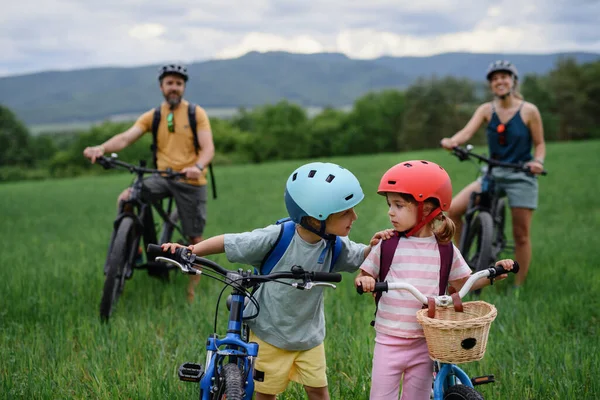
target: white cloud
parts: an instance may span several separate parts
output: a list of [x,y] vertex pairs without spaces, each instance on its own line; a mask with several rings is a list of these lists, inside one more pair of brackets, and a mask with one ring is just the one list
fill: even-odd
[[154,39],[162,35],[167,29],[162,25],[157,23],[146,23],[144,24],[139,24],[132,27],[128,32],[131,37],[142,40],[147,39]]
[[139,65],[169,61],[195,61],[216,58],[236,57],[253,50],[260,51],[280,50],[302,53],[337,51],[359,59],[383,56],[427,55],[452,51],[491,52],[530,52],[585,51],[600,52],[600,30],[598,24],[600,1],[590,0],[483,0],[476,2],[437,0],[321,0],[317,2],[302,0],[170,0],[104,0],[102,4],[83,0],[22,0],[8,3],[0,14],[0,75],[60,68],[78,68],[107,65]]
[[226,48],[216,54],[216,58],[232,58],[237,57],[254,50],[263,52],[270,51],[292,51],[296,53],[314,53],[326,51],[324,46],[318,41],[309,35],[304,35],[294,36],[289,38],[276,35],[256,32],[251,32],[243,37],[240,42],[232,46]]

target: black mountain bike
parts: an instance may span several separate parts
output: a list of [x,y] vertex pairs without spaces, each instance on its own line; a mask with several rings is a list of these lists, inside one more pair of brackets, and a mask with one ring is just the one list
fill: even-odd
[[[513,251],[514,247],[513,243],[508,241],[505,232],[507,206],[505,197],[496,191],[495,184],[495,179],[492,172],[495,167],[510,168],[520,172],[531,174],[529,168],[523,164],[508,163],[499,161],[471,152],[474,146],[468,145],[464,148],[456,146],[451,153],[461,160],[475,159],[488,165],[487,169],[482,178],[481,185],[481,191],[471,193],[464,219],[459,246],[460,251],[473,272],[482,271],[494,265],[500,253],[506,250]],[[541,175],[546,175],[547,171],[543,171]]]
[[[131,185],[131,195],[129,199],[120,203],[117,216],[114,223],[104,270],[106,276],[100,306],[100,315],[102,320],[106,322],[112,313],[119,298],[124,289],[125,281],[132,277],[134,269],[146,269],[150,275],[164,280],[168,280],[170,270],[174,268],[168,264],[153,261],[146,255],[147,262],[143,263],[143,256],[140,242],[142,238],[146,248],[149,243],[162,243],[171,242],[174,231],[181,233],[181,244],[186,242],[179,223],[179,219],[172,196],[160,201],[152,202],[142,199],[142,188],[144,174],[158,174],[168,179],[174,179],[183,178],[185,174],[164,170],[150,169],[145,167],[145,162],[141,160],[139,166],[117,160],[117,155],[113,154],[109,157],[104,156],[97,159],[98,163],[106,169],[121,167],[137,175]],[[162,218],[162,228],[157,239],[157,227],[154,220],[153,209]]]

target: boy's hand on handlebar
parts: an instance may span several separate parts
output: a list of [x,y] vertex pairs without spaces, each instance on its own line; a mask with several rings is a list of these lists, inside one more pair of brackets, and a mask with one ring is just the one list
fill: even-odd
[[374,235],[370,241],[370,246],[372,247],[376,245],[382,240],[387,240],[394,236],[396,230],[392,229],[385,229],[387,230],[380,231],[374,234]]
[[165,243],[161,245],[162,250],[165,252],[169,252],[173,254],[175,254],[177,248],[187,248],[191,250],[193,253],[193,245],[186,246],[176,243]]
[[[502,266],[505,270],[509,271],[513,269],[514,263],[515,262],[511,259],[505,259],[497,261],[495,265],[496,266]],[[503,275],[496,276],[494,279],[498,281],[507,278],[507,274],[501,274]]]
[[440,145],[444,148],[448,150],[451,150],[459,145],[454,139],[450,138],[443,138],[440,143]]

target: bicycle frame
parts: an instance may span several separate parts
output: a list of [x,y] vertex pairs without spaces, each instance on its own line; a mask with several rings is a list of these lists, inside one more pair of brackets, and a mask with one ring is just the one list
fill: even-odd
[[443,400],[444,394],[448,388],[456,384],[456,377],[463,385],[474,388],[472,381],[468,374],[455,364],[437,363],[438,365],[436,369],[440,368],[435,375],[433,383],[433,400]]
[[[133,248],[137,250],[141,239],[143,239],[146,260],[150,259],[147,250],[148,244],[157,243],[157,233],[154,220],[153,209],[157,211],[163,222],[163,230],[170,229],[175,229],[184,237],[181,227],[170,218],[171,213],[173,209],[173,197],[168,197],[168,204],[166,210],[160,201],[154,202],[147,201],[142,198],[143,182],[144,175],[155,170],[145,168],[145,162],[140,162],[139,168],[128,164],[119,162],[111,158],[108,162],[125,167],[136,173],[136,177],[130,186],[131,190],[129,199],[120,202],[117,216],[113,223],[113,229],[109,246],[108,253],[111,251],[115,236],[123,219],[126,218],[131,218],[134,222],[136,230],[136,237]],[[147,268],[166,267],[165,263],[156,263],[150,261],[144,264],[135,265],[135,268],[142,269]],[[136,255],[133,251],[128,261],[133,265]]]
[[484,211],[489,213],[493,216],[496,215],[496,211],[499,203],[499,200],[506,196],[500,196],[495,190],[495,179],[492,174],[493,164],[489,164],[488,168],[482,178],[481,191],[471,193],[466,211],[464,217],[465,223],[462,225],[465,227],[461,232],[459,248],[464,249],[466,239],[468,235],[468,229],[474,216],[478,212]]
[[[206,275],[225,283],[233,288],[229,310],[228,330],[224,339],[219,339],[216,333],[209,334],[206,346],[207,353],[204,367],[193,363],[186,363],[180,366],[178,375],[180,380],[200,383],[200,395],[202,400],[207,400],[217,398],[221,399],[222,390],[227,390],[227,364],[235,364],[234,370],[229,369],[229,373],[234,372],[241,375],[241,382],[232,381],[233,388],[242,390],[239,399],[251,400],[254,390],[254,364],[258,353],[259,345],[254,342],[249,342],[245,330],[245,326],[243,313],[247,297],[257,306],[257,314],[247,318],[252,318],[258,315],[260,309],[259,305],[248,290],[256,287],[259,282],[276,282],[304,290],[309,290],[317,286],[327,286],[335,289],[335,285],[326,282],[341,282],[341,275],[336,273],[305,271],[300,266],[293,266],[289,272],[278,272],[265,275],[256,275],[250,270],[245,272],[240,269],[236,272],[228,270],[209,260],[195,256],[188,248],[180,247],[174,253],[165,253],[160,246],[148,245],[148,251],[155,254],[163,254],[155,260],[175,264],[182,272],[190,274],[199,274],[203,272],[192,267],[193,263],[207,267],[219,275],[224,276],[225,281],[210,274]],[[277,279],[289,279],[302,280],[302,283],[291,283],[279,281]],[[221,382],[220,374],[224,374]],[[320,280],[325,282],[312,282]]]
[[[211,334],[207,341],[206,347],[207,353],[204,374],[200,382],[201,396],[201,400],[210,400],[211,391],[219,374],[219,370],[226,357],[229,357],[229,361],[237,364],[242,374],[242,378],[244,383],[243,388],[247,399],[251,399],[254,391],[254,381],[253,376],[255,359],[258,354],[258,344],[254,342],[248,342],[242,338],[243,320],[243,312],[245,299],[245,295],[240,289],[234,289],[232,296],[232,300],[230,309],[227,334],[224,339],[219,339],[216,334]],[[220,350],[223,346],[226,349]]]

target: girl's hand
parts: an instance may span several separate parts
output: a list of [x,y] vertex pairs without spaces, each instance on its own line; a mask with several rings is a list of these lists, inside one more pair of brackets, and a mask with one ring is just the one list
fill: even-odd
[[380,231],[374,234],[373,238],[371,239],[369,244],[372,247],[376,245],[382,240],[387,240],[394,236],[395,234],[395,230],[393,229],[385,229],[387,230]]
[[[511,259],[504,259],[497,262],[496,262],[495,266],[502,266],[505,270],[509,271],[512,270],[512,269],[514,265],[514,261]],[[501,280],[506,279],[508,275],[507,274],[503,274],[496,277],[495,280]]]
[[177,248],[184,248],[186,247],[193,251],[193,246],[184,246],[180,244],[176,243],[165,243],[161,245],[162,250],[165,252],[169,251],[173,254],[174,254]]
[[355,278],[355,286],[357,287],[361,286],[364,292],[372,292],[374,289],[376,280],[372,277],[367,275],[360,275]]

